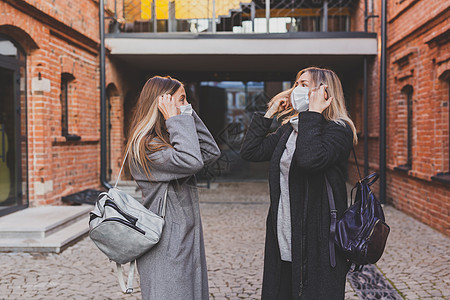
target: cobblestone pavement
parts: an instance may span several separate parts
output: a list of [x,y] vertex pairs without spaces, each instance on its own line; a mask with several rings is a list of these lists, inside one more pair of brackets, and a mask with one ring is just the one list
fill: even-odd
[[377,267],[405,299],[450,299],[450,238],[442,234],[420,222],[390,206],[386,206],[384,209],[386,219],[391,229],[390,235],[387,242],[386,249],[381,259],[377,264]]
[[[227,183],[213,184],[210,189],[200,189],[201,212],[203,221],[208,268],[211,299],[260,299],[261,288],[265,223],[268,206],[268,190],[267,183]],[[0,253],[0,299],[140,299],[139,287],[132,295],[122,295],[117,282],[114,263],[110,263],[87,237],[59,254]],[[384,255],[376,266],[404,299],[450,299],[449,282],[449,259],[450,239],[387,205],[385,212],[387,221],[391,228],[391,232]],[[346,299],[360,299],[360,293],[347,282]],[[370,299],[392,299],[388,297],[378,297],[374,296]],[[138,277],[135,281],[135,287],[139,286]]]

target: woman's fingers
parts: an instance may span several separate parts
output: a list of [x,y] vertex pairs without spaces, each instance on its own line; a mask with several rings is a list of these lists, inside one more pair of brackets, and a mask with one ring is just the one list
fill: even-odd
[[177,108],[175,102],[173,98],[170,94],[165,94],[161,96],[160,96],[158,100],[158,107],[161,112],[166,120],[169,118],[178,114]]
[[310,97],[309,110],[321,113],[327,108],[328,108],[333,100],[333,96],[328,98],[326,91],[327,85],[323,85],[318,88],[314,88],[310,90]]
[[276,114],[290,107],[290,93],[292,92],[293,88],[291,88],[291,89],[283,91],[278,94],[274,97],[272,99],[268,104],[268,109],[265,116],[270,118],[274,116]]
[[290,103],[289,97],[285,97],[280,100],[280,104],[283,109],[287,109],[285,108],[289,107]]

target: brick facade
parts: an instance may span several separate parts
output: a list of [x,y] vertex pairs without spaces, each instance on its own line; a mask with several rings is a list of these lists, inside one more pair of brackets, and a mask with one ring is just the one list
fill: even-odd
[[[100,187],[100,116],[98,0],[67,1],[59,0],[0,0],[0,34],[8,35],[24,48],[27,55],[28,147],[29,202],[31,206],[60,203],[61,197],[88,188]],[[437,175],[449,171],[449,89],[450,67],[449,45],[450,15],[447,1],[388,0],[387,69],[387,201],[412,216],[446,234],[450,234],[449,221],[450,184]],[[108,161],[111,169],[108,179],[115,180],[120,166],[124,146],[127,120],[143,79],[139,73],[120,62],[107,58],[106,71],[107,96],[110,107],[110,133]],[[379,171],[379,132],[380,56],[368,59],[369,171]],[[346,96],[350,101],[350,111],[360,137],[360,142],[356,149],[362,171],[363,165],[363,80],[359,71],[345,79],[351,83]],[[61,135],[61,81],[63,73],[72,76],[68,84],[68,133],[81,136],[81,140],[69,142]],[[364,0],[355,1],[351,22],[351,31],[364,31]],[[368,30],[378,34],[378,41],[381,46],[380,23],[381,17],[368,19]],[[381,0],[368,1],[370,14],[381,16]],[[349,161],[350,182],[357,181],[355,165],[352,157]],[[44,91],[37,88],[39,78],[50,82],[50,89]],[[107,1],[107,14],[113,15],[113,1]],[[373,188],[378,194],[378,183]],[[119,16],[121,6],[118,0]],[[408,132],[408,112],[410,117]]]
[[[421,1],[413,0],[397,1],[389,0],[387,22],[387,127],[386,131],[387,139],[387,201],[396,207],[445,234],[450,234],[449,218],[450,182],[435,180],[443,177],[435,176],[449,171],[449,84],[450,62],[449,50],[450,10],[447,1]],[[370,171],[379,171],[379,70],[378,57],[376,61],[369,63],[369,164]],[[362,106],[357,102],[352,104],[353,116],[362,134]],[[408,163],[408,93],[411,93],[410,104],[410,167]],[[361,166],[363,162],[363,136],[361,135],[357,150]],[[380,17],[369,22],[369,32],[373,21],[381,44],[379,27]],[[381,16],[381,1],[374,1],[374,14]],[[354,164],[350,167],[351,181],[356,181]],[[364,29],[362,19],[353,22],[358,29]],[[363,8],[364,1],[360,1],[359,8]],[[362,82],[358,82],[357,86],[362,88]],[[378,184],[374,188],[378,193]]]
[[[100,184],[100,114],[98,1],[89,0],[77,1],[49,1],[19,1],[0,1],[0,33],[9,37],[22,47],[26,53],[28,133],[28,149],[29,205],[34,206],[50,204],[60,204],[60,197],[89,188],[98,188]],[[121,132],[123,118],[121,114],[123,104],[122,93],[124,84],[120,75],[108,59],[106,80],[107,86],[114,87],[115,91],[111,98],[113,125],[111,129],[113,136],[122,139]],[[61,82],[63,73],[68,74],[71,79],[68,84],[68,133],[82,137],[80,141],[68,141],[61,135]],[[49,82],[49,89],[42,90],[38,88],[39,82]],[[114,139],[114,149],[119,149],[118,153],[122,153],[120,143]],[[117,154],[112,155],[117,161]]]

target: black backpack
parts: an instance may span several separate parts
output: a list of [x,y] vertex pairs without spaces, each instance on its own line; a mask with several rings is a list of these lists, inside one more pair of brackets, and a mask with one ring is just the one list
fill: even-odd
[[[351,197],[353,200],[353,191],[356,189],[355,199],[353,203],[343,214],[338,221],[335,206],[333,192],[326,176],[325,181],[329,200],[331,221],[330,226],[329,246],[330,250],[330,263],[333,268],[336,264],[335,259],[335,246],[344,254],[347,259],[355,265],[354,271],[360,271],[364,265],[376,263],[380,258],[384,250],[390,229],[386,223],[383,211],[381,205],[369,187],[380,177],[377,173],[373,173],[357,182],[351,192]],[[357,167],[356,155],[354,149],[353,150]]]

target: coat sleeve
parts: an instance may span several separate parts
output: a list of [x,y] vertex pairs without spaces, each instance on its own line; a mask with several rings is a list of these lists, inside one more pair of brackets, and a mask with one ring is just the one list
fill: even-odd
[[193,117],[189,115],[177,115],[166,120],[166,126],[170,136],[170,144],[174,147],[168,147],[149,155],[151,161],[150,165],[151,181],[169,181],[194,175],[202,169],[204,165],[200,148],[199,140],[196,131],[195,123]]
[[194,119],[196,129],[199,142],[200,149],[203,163],[206,165],[212,164],[214,162],[219,158],[221,153],[219,148],[216,143],[213,137],[203,122],[194,110],[192,115]]
[[349,125],[344,126],[331,121],[327,121],[321,113],[305,111],[299,114],[298,136],[296,143],[296,150],[294,154],[294,163],[298,166],[304,169],[312,172],[321,171],[343,160],[346,160],[353,145],[353,133]]
[[281,130],[283,127],[278,128],[277,132],[267,135],[273,119],[265,118],[262,114],[255,113],[253,117],[243,141],[240,152],[240,156],[245,160],[255,162],[269,161],[271,158],[277,144],[283,131]]

